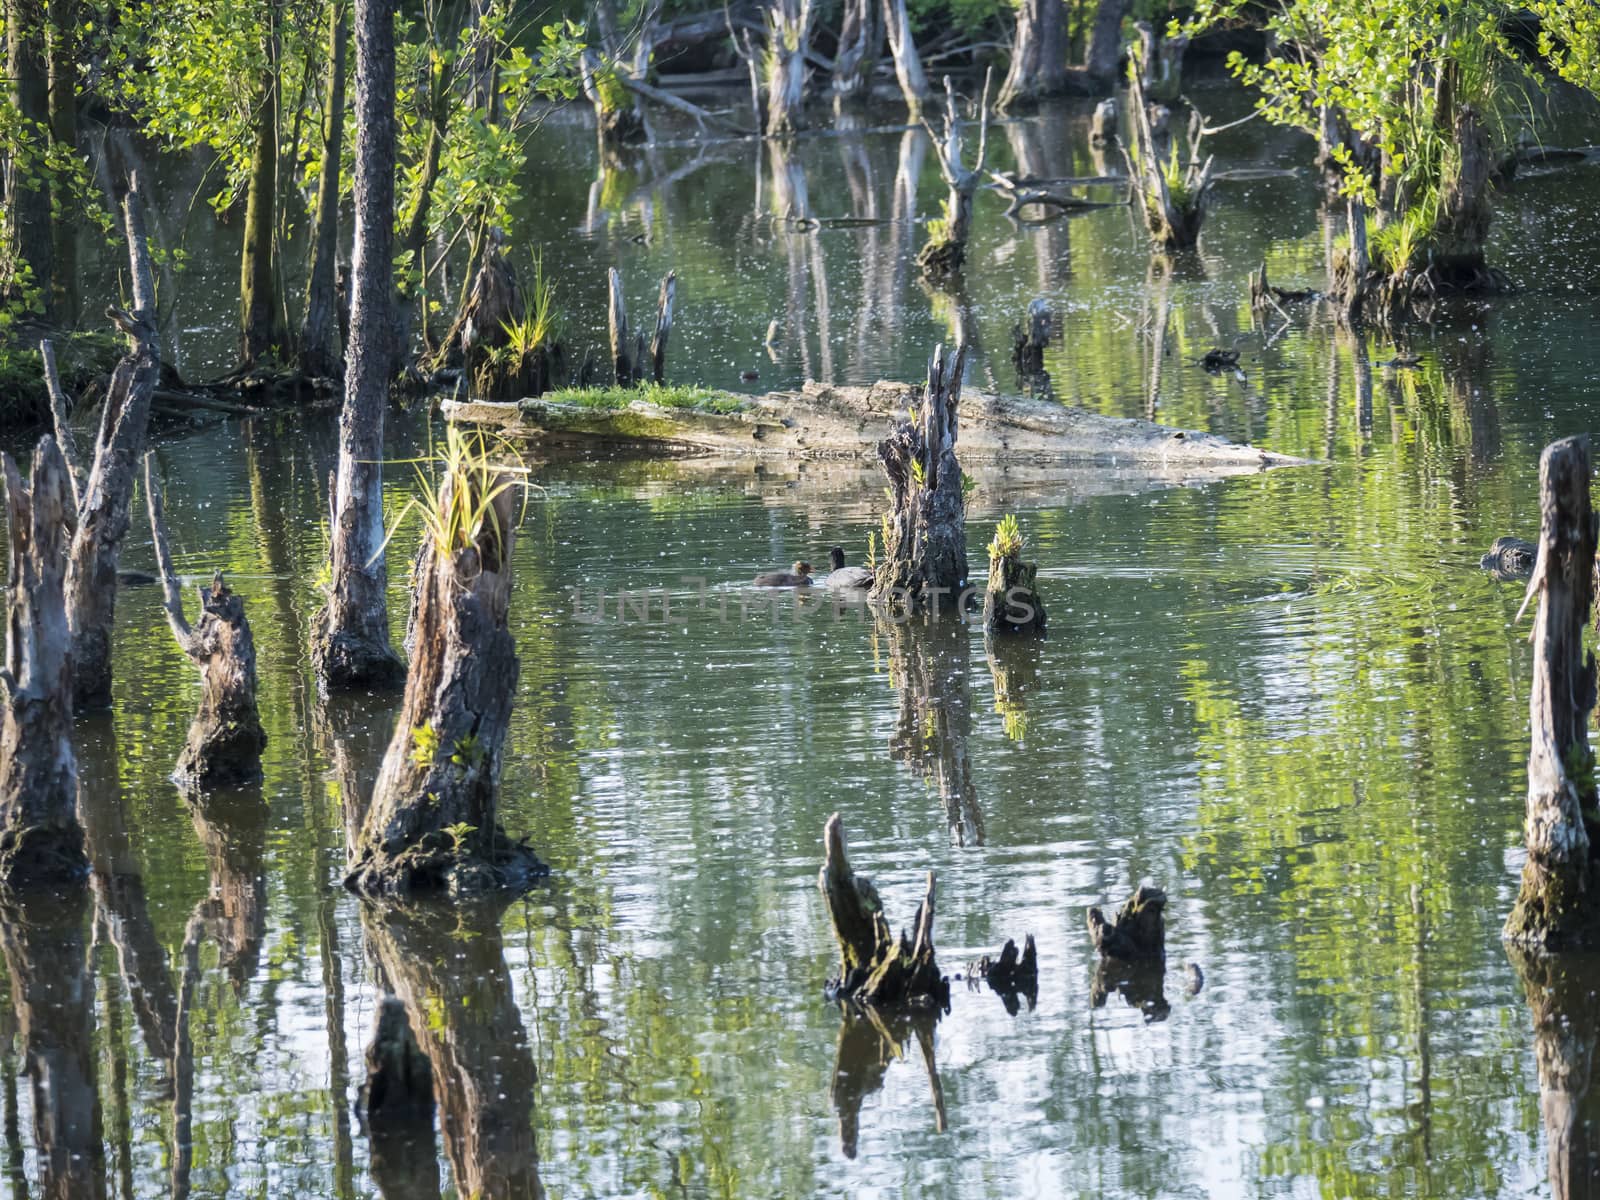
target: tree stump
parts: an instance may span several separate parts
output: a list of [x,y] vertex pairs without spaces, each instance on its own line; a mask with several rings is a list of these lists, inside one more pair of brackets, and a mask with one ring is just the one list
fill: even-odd
[[1038,297],[1028,305],[1026,325],[1018,324],[1013,327],[1013,363],[1019,374],[1025,378],[1040,375],[1044,370],[1044,352],[1053,335],[1055,327],[1055,315],[1048,301]]
[[1119,112],[1117,102],[1114,97],[1100,101],[1096,107],[1091,119],[1090,141],[1093,146],[1107,146],[1117,141]]
[[1600,885],[1593,866],[1598,820],[1594,754],[1588,742],[1588,720],[1596,699],[1595,658],[1583,645],[1593,599],[1597,525],[1590,501],[1590,461],[1587,438],[1579,435],[1546,446],[1540,465],[1541,530],[1536,560],[1523,607],[1537,600],[1530,710],[1531,741],[1524,831],[1527,851],[1518,898],[1503,933],[1511,941],[1553,949],[1595,939]]
[[11,457],[0,452],[0,471],[4,477],[8,529],[5,661],[0,673],[0,884],[19,887],[75,879],[87,870],[82,831],[76,815],[77,768],[72,748],[73,697],[70,638],[65,599],[68,542],[74,522],[71,484],[66,464],[53,439],[46,436],[35,450],[29,484],[24,484]]
[[145,459],[145,487],[150,522],[168,623],[180,648],[200,668],[203,696],[172,778],[183,788],[201,790],[236,787],[261,780],[261,754],[268,740],[259,718],[256,699],[257,680],[253,639],[242,598],[228,589],[220,573],[215,575],[211,587],[199,589],[202,616],[193,628],[187,621],[172,564],[160,493],[153,476],[151,455]]
[[1108,922],[1098,908],[1090,908],[1086,917],[1093,945],[1103,958],[1113,958],[1125,961],[1150,960],[1164,960],[1164,928],[1163,911],[1167,898],[1161,889],[1142,883],[1134,894],[1119,909],[1114,919]]
[[830,998],[853,1000],[862,1005],[881,1008],[905,1006],[948,1010],[949,982],[939,973],[933,941],[935,878],[932,872],[927,873],[925,895],[913,920],[914,937],[909,941],[904,931],[895,939],[883,914],[881,901],[870,879],[855,875],[850,867],[840,817],[835,812],[824,827],[825,860],[818,883],[827,907],[841,954],[839,977],[829,980],[825,989]]
[[673,322],[676,287],[675,271],[662,279],[653,334],[647,352],[642,324],[637,334],[631,332],[620,271],[612,267],[608,272],[608,326],[615,385],[619,387],[629,387],[643,384],[651,377],[658,384],[665,382],[666,351]]
[[1045,609],[1036,588],[1037,564],[1023,562],[1020,556],[1024,543],[1015,518],[1008,515],[999,524],[989,547],[989,571],[983,606],[984,630],[986,636],[1027,633],[1043,633],[1046,626]]
[[445,891],[461,896],[500,889],[522,890],[547,870],[530,849],[508,839],[498,821],[498,790],[503,748],[519,671],[515,642],[507,627],[514,534],[514,480],[490,462],[481,444],[474,450],[454,442],[418,569],[415,645],[398,723],[377,782],[347,885],[368,895]]
[[1199,144],[1203,125],[1197,112],[1191,126],[1187,161],[1179,171],[1173,161],[1174,150],[1166,126],[1171,116],[1163,109],[1152,110],[1137,71],[1131,79],[1130,111],[1134,138],[1129,153],[1133,188],[1152,238],[1160,250],[1171,252],[1190,250],[1196,247],[1212,182],[1212,159],[1198,160]]
[[962,475],[955,453],[958,425],[958,409],[966,349],[962,344],[947,363],[943,345],[937,348],[930,363],[925,391],[914,419],[899,423],[878,446],[878,456],[889,479],[891,511],[883,519],[884,558],[878,567],[869,598],[914,612],[958,600],[968,578]]
[[1002,997],[1008,1012],[1014,1016],[1020,1009],[1018,997],[1026,998],[1030,1012],[1036,1004],[1038,989],[1037,951],[1034,937],[1030,934],[1025,936],[1024,948],[1020,952],[1014,940],[1008,939],[995,960],[984,956],[975,967],[974,974]]
[[974,196],[984,177],[988,131],[990,71],[986,76],[980,111],[980,129],[976,163],[969,169],[964,165],[959,110],[950,77],[945,76],[946,109],[943,141],[930,134],[949,190],[942,217],[929,225],[929,239],[918,254],[918,262],[929,279],[941,280],[957,274],[964,265],[966,246],[970,236]]

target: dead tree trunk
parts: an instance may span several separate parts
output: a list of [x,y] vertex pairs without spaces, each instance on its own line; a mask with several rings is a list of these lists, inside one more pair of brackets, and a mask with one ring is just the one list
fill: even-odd
[[349,32],[348,7],[340,0],[330,5],[328,78],[322,128],[322,155],[306,292],[306,304],[300,331],[298,353],[300,370],[308,376],[333,377],[340,372],[336,286],[341,164],[345,116],[346,66]]
[[882,55],[885,32],[878,0],[845,0],[833,75],[831,84],[836,114],[844,107],[863,101],[870,95],[873,71]]
[[899,86],[908,108],[910,121],[914,123],[921,120],[923,106],[931,94],[927,80],[912,34],[907,0],[882,0],[883,19]]
[[46,436],[35,451],[29,485],[24,484],[10,456],[0,453],[6,499],[8,564],[4,668],[0,672],[0,884],[19,886],[77,878],[87,869],[82,832],[75,812],[77,772],[71,742],[73,714],[69,640],[63,581],[68,536],[74,518],[66,466],[53,440]]
[[1132,0],[1098,0],[1086,54],[1086,71],[1088,78],[1101,94],[1111,93],[1115,85],[1122,49],[1122,23],[1132,6]]
[[963,163],[959,112],[950,76],[945,77],[946,110],[943,142],[934,137],[934,144],[940,160],[941,170],[949,189],[942,218],[929,226],[929,240],[918,254],[918,261],[926,275],[937,280],[958,273],[965,261],[966,245],[970,235],[974,196],[984,176],[988,130],[988,107],[990,75],[986,74],[980,113],[980,133],[975,165],[969,171]]
[[1132,77],[1130,101],[1134,142],[1130,152],[1130,172],[1134,177],[1133,186],[1152,238],[1159,248],[1169,252],[1193,249],[1197,243],[1212,181],[1212,159],[1197,160],[1203,123],[1196,112],[1191,124],[1187,161],[1179,165],[1173,157],[1177,152],[1157,131],[1138,73]]
[[414,586],[419,589],[413,656],[398,725],[384,760],[347,885],[370,896],[447,890],[456,895],[524,889],[546,869],[528,847],[509,841],[498,821],[498,783],[518,669],[515,641],[507,628],[514,529],[514,483],[484,457],[480,446],[477,457],[466,451],[450,463],[439,491],[439,509],[428,530]]
[[819,884],[841,952],[840,976],[827,982],[829,998],[853,1000],[865,1006],[881,1008],[924,1007],[947,1010],[950,984],[939,972],[932,935],[934,916],[935,878],[932,871],[927,874],[925,896],[913,920],[914,937],[909,942],[904,931],[896,939],[885,916],[876,889],[869,879],[854,874],[849,863],[840,818],[835,812],[824,827],[825,861],[819,876]]
[[1008,72],[1000,90],[997,102],[998,111],[1008,113],[1034,106],[1043,97],[1057,95],[1066,90],[1068,33],[1066,7],[1062,0],[1023,0],[1017,16]]
[[1056,321],[1054,312],[1047,300],[1038,297],[1028,305],[1026,326],[1019,324],[1013,327],[1013,361],[1019,375],[1025,379],[1030,379],[1044,373],[1044,352],[1054,334]]
[[111,704],[112,644],[119,550],[130,523],[130,509],[138,464],[144,449],[151,403],[160,373],[153,277],[146,242],[139,180],[133,179],[125,199],[126,231],[129,249],[134,310],[131,314],[114,310],[109,313],[130,339],[130,350],[116,365],[105,401],[88,479],[77,481],[78,509],[66,579],[67,615],[71,631],[75,705],[80,708],[101,708]]
[[261,779],[261,754],[267,739],[259,718],[256,700],[257,683],[253,639],[242,598],[229,590],[218,572],[209,589],[200,588],[201,618],[194,628],[188,624],[173,569],[159,491],[147,455],[144,474],[150,523],[168,623],[181,649],[200,668],[203,692],[200,706],[191,726],[173,778],[182,788],[205,791],[243,786]]
[[1118,107],[1115,98],[1109,98],[1099,103],[1092,114],[1090,140],[1092,146],[1106,146],[1116,142],[1118,134]]
[[390,646],[387,605],[382,500],[383,426],[393,359],[391,318],[395,156],[395,55],[393,6],[381,0],[355,0],[356,74],[355,240],[352,265],[353,295],[331,547],[331,588],[317,621],[311,658],[322,689],[393,688],[404,678],[403,664]]
[[45,45],[47,24],[43,0],[6,0],[5,9],[7,99],[21,125],[20,138],[4,173],[4,221],[0,223],[0,233],[9,239],[8,254],[27,267],[26,285],[21,296],[26,309],[51,317],[54,270],[52,196],[45,164],[49,138],[49,76]]
[[985,636],[1025,633],[1043,633],[1046,625],[1045,609],[1036,588],[1037,564],[1021,561],[1023,542],[1013,517],[1008,516],[999,525],[989,547],[989,573],[984,597],[983,620]]
[[966,351],[961,345],[947,364],[943,345],[933,354],[923,399],[914,421],[900,422],[878,446],[878,456],[889,479],[891,511],[883,517],[883,561],[878,565],[870,599],[915,611],[958,599],[967,581],[967,570],[962,473],[955,454],[959,402]]
[[1135,25],[1140,44],[1139,65],[1140,83],[1148,98],[1165,102],[1175,101],[1182,91],[1182,65],[1190,39],[1188,35],[1181,33],[1174,37],[1159,33],[1151,22],[1142,20]]
[[767,91],[766,136],[771,137],[789,137],[805,127],[804,104],[807,69],[806,60],[814,10],[811,0],[774,0],[766,9],[768,48],[766,63],[768,72]]
[[[270,64],[262,73],[251,108],[253,145],[248,181],[244,237],[241,258],[239,355],[241,367],[253,367],[266,356],[280,354],[286,342],[278,284],[275,249],[278,143],[279,84],[276,72]],[[269,43],[276,43],[276,30],[269,34]],[[275,5],[265,6],[269,15],[275,13]],[[276,58],[275,46],[268,55]]]
[[667,348],[673,321],[676,286],[675,272],[669,272],[662,282],[659,296],[655,329],[650,348],[653,378],[657,384],[665,383],[665,364]]
[[647,356],[643,324],[634,333],[627,316],[625,295],[620,273],[615,267],[608,270],[608,323],[615,384],[619,387],[641,386],[651,377],[658,384],[664,382],[666,354],[673,321],[676,287],[675,272],[670,272],[661,283],[653,334],[649,344]]
[[1587,437],[1571,437],[1549,444],[1542,455],[1540,474],[1541,531],[1537,558],[1523,606],[1538,599],[1533,635],[1534,669],[1530,700],[1531,742],[1525,824],[1526,856],[1518,898],[1504,929],[1504,937],[1518,943],[1553,948],[1594,940],[1600,908],[1596,902],[1600,887],[1593,865],[1597,812],[1594,757],[1586,727],[1596,699],[1595,659],[1583,646],[1593,598],[1597,523],[1590,502],[1590,461]]

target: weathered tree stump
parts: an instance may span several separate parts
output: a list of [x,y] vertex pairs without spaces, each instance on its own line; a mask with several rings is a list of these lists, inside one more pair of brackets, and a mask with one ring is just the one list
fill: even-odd
[[636,334],[631,332],[620,271],[612,267],[608,272],[608,323],[614,381],[619,388],[644,384],[649,377],[659,384],[665,381],[666,352],[672,324],[676,290],[675,272],[671,272],[662,280],[653,334],[649,344],[648,360],[642,323]]
[[989,547],[989,571],[983,606],[984,631],[986,636],[1045,632],[1046,612],[1036,587],[1037,564],[1021,561],[1023,540],[1014,517],[1008,516],[999,523]]
[[1153,240],[1162,251],[1177,252],[1195,248],[1204,217],[1206,201],[1212,185],[1212,160],[1209,156],[1202,161],[1198,158],[1203,122],[1196,111],[1191,122],[1186,161],[1178,168],[1171,157],[1174,151],[1163,124],[1152,111],[1137,71],[1132,78],[1130,105],[1134,138],[1129,152],[1133,189]]
[[935,878],[931,871],[927,875],[925,896],[913,920],[914,937],[909,942],[904,931],[895,938],[883,913],[881,901],[871,880],[854,874],[849,864],[840,816],[835,812],[824,827],[825,860],[818,883],[829,912],[841,956],[839,977],[829,980],[825,989],[831,998],[853,1000],[863,1005],[882,1008],[905,1006],[948,1009],[949,983],[939,972],[933,941]]
[[915,611],[958,600],[968,578],[962,474],[955,452],[958,427],[958,410],[966,350],[961,344],[947,363],[944,346],[937,347],[931,360],[924,395],[914,419],[899,423],[878,446],[878,456],[889,479],[891,511],[883,519],[883,559],[878,567],[870,599]]
[[1031,1010],[1036,1002],[1038,990],[1037,950],[1034,937],[1030,934],[1025,936],[1024,948],[1020,952],[1014,940],[1008,939],[995,960],[984,956],[976,966],[974,974],[1004,998],[1008,1012],[1014,1015],[1019,1011],[1017,996],[1025,997]]
[[1055,332],[1055,314],[1048,301],[1038,298],[1029,303],[1026,323],[1013,326],[1013,363],[1019,374],[1026,377],[1039,375],[1044,369],[1044,352]]
[[1587,438],[1579,435],[1546,446],[1540,465],[1541,530],[1537,557],[1523,607],[1538,599],[1533,635],[1534,669],[1530,698],[1531,741],[1524,831],[1527,851],[1518,898],[1503,931],[1509,941],[1551,948],[1593,941],[1600,928],[1600,884],[1593,862],[1599,831],[1594,756],[1588,740],[1588,720],[1597,698],[1595,657],[1584,649],[1584,635],[1593,602],[1597,523],[1590,501],[1590,461]]
[[200,706],[190,728],[173,777],[181,787],[203,790],[243,786],[261,779],[261,754],[268,740],[259,718],[256,699],[257,682],[253,639],[242,598],[228,589],[220,573],[215,575],[210,589],[200,588],[201,618],[192,628],[185,617],[180,590],[174,575],[160,492],[153,477],[152,456],[146,456],[144,474],[148,511],[168,623],[180,648],[200,669],[203,689]]
[[72,748],[73,689],[64,577],[74,516],[68,468],[53,439],[46,436],[35,449],[30,484],[24,484],[11,457],[0,452],[8,522],[5,661],[0,673],[0,884],[22,887],[78,878],[87,870],[82,831],[76,815],[77,768]]
[[1101,147],[1110,145],[1117,140],[1119,111],[1116,99],[1112,97],[1101,101],[1096,107],[1091,118],[1090,137],[1091,145]]
[[503,749],[519,670],[515,642],[507,627],[514,534],[514,482],[478,450],[456,445],[448,462],[418,571],[415,645],[398,723],[373,794],[347,885],[369,896],[445,890],[460,895],[503,889],[522,890],[546,870],[529,848],[508,839],[498,820],[498,791]]
[[1167,896],[1161,889],[1142,883],[1134,894],[1121,907],[1109,923],[1098,908],[1089,908],[1087,916],[1087,924],[1093,944],[1102,957],[1128,961],[1164,959],[1164,928],[1163,911]]
[[765,133],[770,138],[789,137],[805,127],[804,100],[807,70],[806,58],[815,10],[812,0],[778,0],[763,7],[767,28],[767,47],[765,61],[768,75]]
[[153,276],[146,241],[138,179],[131,183],[125,202],[125,226],[129,249],[134,307],[132,314],[108,309],[108,314],[128,336],[130,348],[115,368],[103,408],[88,477],[77,481],[78,508],[66,579],[67,618],[71,630],[75,704],[81,709],[111,705],[112,647],[120,545],[130,525],[130,511],[138,464],[143,452],[152,400],[160,375]]
[[970,237],[974,196],[984,177],[988,135],[990,71],[986,76],[980,111],[980,130],[975,166],[967,169],[963,160],[960,113],[950,76],[944,78],[946,98],[944,136],[942,141],[929,130],[949,190],[942,217],[929,225],[929,239],[918,254],[918,262],[929,279],[942,280],[958,273],[964,264],[967,243]]

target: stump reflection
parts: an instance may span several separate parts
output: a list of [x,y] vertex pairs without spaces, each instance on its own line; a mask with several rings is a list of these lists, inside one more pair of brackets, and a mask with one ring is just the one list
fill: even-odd
[[830,1098],[838,1115],[842,1152],[853,1160],[858,1152],[861,1108],[865,1099],[882,1089],[890,1063],[905,1057],[911,1040],[915,1039],[927,1074],[936,1131],[943,1132],[947,1126],[944,1100],[935,1057],[934,1032],[939,1015],[926,1011],[905,1011],[883,1014],[872,1008],[843,1003]]
[[1600,1008],[1595,1003],[1600,987],[1600,958],[1593,954],[1553,955],[1534,953],[1513,944],[1506,949],[1525,986],[1534,1026],[1534,1050],[1540,1085],[1540,1108],[1545,1132],[1551,1195],[1557,1200],[1592,1200],[1600,1195],[1600,1099],[1591,1087],[1594,1052],[1600,1032]]

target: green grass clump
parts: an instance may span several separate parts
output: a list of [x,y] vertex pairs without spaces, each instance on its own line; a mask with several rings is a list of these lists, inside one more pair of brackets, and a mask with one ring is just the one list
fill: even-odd
[[637,400],[660,407],[727,415],[744,411],[748,406],[747,401],[739,396],[690,385],[674,385],[645,383],[635,387],[566,388],[547,393],[542,400],[600,410],[621,410]]
[[988,549],[991,560],[1013,557],[1021,553],[1024,543],[1024,538],[1014,514],[1006,514],[998,524]]

